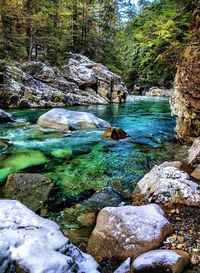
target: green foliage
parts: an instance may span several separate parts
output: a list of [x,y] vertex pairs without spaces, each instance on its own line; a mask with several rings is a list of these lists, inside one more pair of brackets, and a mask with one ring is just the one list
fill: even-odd
[[[183,48],[190,38],[190,28],[193,12],[198,6],[198,0],[182,0],[178,1],[172,0],[140,0],[138,9],[129,1],[125,2],[121,0],[44,0],[39,1],[35,0],[0,0],[0,58],[12,58],[17,61],[32,60],[36,60],[47,61],[58,66],[66,60],[66,52],[83,53],[94,60],[105,64],[113,71],[121,75],[130,89],[136,85],[145,88],[154,85],[162,87],[170,87],[173,82],[177,64],[180,60]],[[122,16],[127,16],[128,22],[124,25],[122,24],[124,17]]]
[[123,77],[130,89],[134,88],[134,86],[139,86],[144,88],[144,89],[154,85],[162,87],[171,87],[173,83],[177,63],[180,61],[183,49],[185,45],[188,41],[190,36],[190,27],[192,20],[192,12],[191,8],[187,9],[182,13],[179,11],[183,10],[185,3],[180,4],[176,4],[175,1],[165,0],[161,0],[145,7],[140,15],[134,18],[123,27],[116,36],[114,49],[116,58],[120,64],[120,68],[123,72]]
[[65,57],[65,53],[70,51],[78,53],[81,52],[97,60],[101,61],[107,53],[103,52],[108,49],[115,33],[115,28],[117,24],[117,9],[116,0],[54,0],[43,0],[39,1],[35,0],[0,0],[2,2],[0,6],[0,40],[1,58],[8,58],[11,56],[16,60],[47,60],[55,64],[61,64]]

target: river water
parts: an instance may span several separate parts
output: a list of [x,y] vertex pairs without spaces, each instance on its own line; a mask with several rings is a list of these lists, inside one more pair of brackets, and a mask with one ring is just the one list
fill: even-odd
[[0,138],[8,138],[14,144],[8,147],[4,146],[0,146],[0,180],[2,185],[5,181],[7,176],[11,173],[20,171],[29,172],[40,172],[55,180],[63,196],[78,196],[82,193],[88,190],[97,190],[106,186],[111,186],[125,193],[131,193],[134,188],[137,181],[155,165],[163,161],[172,159],[179,152],[179,145],[174,142],[174,132],[175,120],[171,117],[169,103],[167,99],[160,99],[140,97],[134,97],[125,104],[117,104],[94,106],[79,106],[69,108],[72,110],[85,111],[90,112],[105,120],[110,122],[112,126],[116,126],[125,130],[132,138],[122,141],[109,140],[102,137],[103,130],[99,129],[94,129],[70,132],[66,132],[49,129],[39,128],[36,124],[38,117],[48,110],[29,109],[25,110],[12,110],[10,111],[16,119],[16,123],[0,124]]

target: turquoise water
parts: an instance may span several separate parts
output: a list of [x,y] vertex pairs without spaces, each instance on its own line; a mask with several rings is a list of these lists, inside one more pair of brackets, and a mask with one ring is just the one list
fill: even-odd
[[179,145],[174,143],[174,130],[175,122],[170,113],[169,101],[165,99],[145,99],[140,98],[123,104],[118,104],[95,106],[82,106],[72,107],[69,109],[90,112],[110,122],[112,126],[116,126],[125,130],[131,137],[131,139],[121,141],[107,140],[102,137],[103,130],[99,129],[94,129],[70,132],[59,131],[41,128],[35,125],[38,117],[47,110],[30,109],[26,110],[14,110],[10,111],[17,120],[15,123],[3,124],[0,125],[0,138],[8,138],[13,144],[8,147],[5,145],[0,146],[0,181],[3,184],[10,173],[18,171],[38,172],[43,173],[55,180],[63,195],[68,196],[73,195],[77,195],[87,190],[96,190],[106,186],[111,186],[125,193],[131,193],[135,186],[136,182],[156,164],[168,159],[172,159],[179,149]]

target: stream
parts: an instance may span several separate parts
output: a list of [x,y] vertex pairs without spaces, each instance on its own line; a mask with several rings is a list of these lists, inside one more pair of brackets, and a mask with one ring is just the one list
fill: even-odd
[[[155,165],[167,160],[171,160],[178,157],[181,152],[181,146],[174,142],[174,134],[175,120],[171,116],[169,103],[168,99],[158,98],[136,97],[130,97],[128,102],[124,104],[114,104],[93,106],[81,106],[71,107],[68,109],[89,112],[111,123],[112,125],[123,129],[132,137],[125,140],[119,141],[103,138],[103,129],[98,129],[82,130],[70,132],[41,128],[36,125],[38,117],[48,110],[42,109],[10,110],[17,122],[12,123],[0,124],[0,138],[4,138],[9,139],[13,144],[9,146],[0,146],[0,182],[2,186],[5,184],[6,179],[9,174],[20,171],[25,172],[41,173],[56,181],[57,194],[56,198],[64,202],[65,207],[70,207],[88,198],[96,191],[108,186],[112,187],[119,191],[126,197],[130,197],[138,180],[144,176]],[[59,201],[54,199],[51,203],[51,214],[50,218],[56,221],[62,226],[63,216],[62,212],[58,210],[59,205]]]
[[110,122],[112,126],[120,127],[126,131],[132,138],[121,141],[108,140],[102,138],[103,130],[97,129],[68,132],[58,131],[51,129],[39,128],[36,124],[38,117],[48,110],[29,109],[25,110],[12,110],[10,111],[16,119],[16,123],[0,124],[0,138],[7,138],[14,144],[9,147],[1,146],[0,155],[0,181],[4,181],[9,174],[18,171],[24,170],[31,167],[34,170],[42,173],[55,180],[62,189],[64,195],[75,195],[90,189],[97,190],[107,186],[111,186],[121,191],[133,190],[136,182],[156,164],[158,164],[164,160],[172,159],[178,151],[179,145],[173,142],[174,138],[174,132],[175,120],[171,117],[169,103],[167,99],[159,99],[140,97],[136,97],[125,104],[115,104],[95,106],[83,106],[71,107],[70,110],[86,111],[94,114],[103,119]]

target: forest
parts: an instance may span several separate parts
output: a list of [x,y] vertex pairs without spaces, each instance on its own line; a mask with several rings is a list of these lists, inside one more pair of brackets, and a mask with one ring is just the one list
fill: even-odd
[[67,52],[82,53],[94,60],[94,61],[101,62],[106,65],[113,71],[121,75],[130,90],[136,86],[147,88],[155,85],[161,87],[171,87],[173,82],[177,65],[181,60],[181,56],[183,49],[190,39],[192,34],[191,31],[193,14],[198,6],[198,0],[179,0],[181,1],[170,0],[152,1],[140,0],[137,5],[130,1],[112,0],[58,0],[54,1],[46,0],[1,0],[0,11],[0,58],[5,58],[11,61],[18,61],[37,60],[46,61],[54,65],[60,65],[64,62]]
[[200,273],[200,267],[200,0],[0,0],[0,273]]

